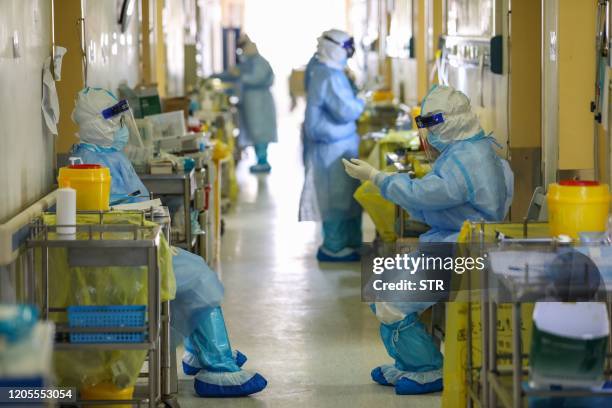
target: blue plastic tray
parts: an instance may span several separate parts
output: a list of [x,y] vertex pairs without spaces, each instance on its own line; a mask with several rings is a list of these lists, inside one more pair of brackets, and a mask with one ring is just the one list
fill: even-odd
[[[67,308],[69,327],[141,327],[145,325],[145,316],[146,306],[142,305],[129,305],[125,306],[71,306]],[[107,333],[70,333],[70,341],[73,343],[126,343],[131,342],[135,343],[144,341],[145,336],[145,332],[128,332],[122,333],[111,332]]]

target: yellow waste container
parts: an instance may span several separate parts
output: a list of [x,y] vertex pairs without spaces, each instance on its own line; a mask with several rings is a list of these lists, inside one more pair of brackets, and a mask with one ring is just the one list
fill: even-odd
[[[133,399],[134,387],[129,387],[121,389],[110,383],[100,383],[93,386],[80,388],[80,398],[84,400],[128,400]],[[83,405],[87,408],[128,408],[132,407],[132,404],[110,404],[106,405]]]
[[111,183],[111,178],[109,169],[97,164],[73,164],[59,169],[58,183],[60,187],[69,187],[76,190],[76,209],[82,211],[105,211],[109,210]]
[[416,117],[420,115],[421,113],[421,107],[419,106],[415,106],[411,109],[412,123],[412,127],[413,129],[417,129],[416,121]]
[[375,102],[393,102],[394,96],[393,91],[386,89],[382,89],[384,90],[377,90],[372,93],[372,101]]
[[553,236],[566,235],[576,239],[581,232],[602,232],[606,231],[609,211],[610,195],[608,184],[601,184],[595,181],[584,181],[568,180],[550,184],[547,197],[549,212],[550,231]]

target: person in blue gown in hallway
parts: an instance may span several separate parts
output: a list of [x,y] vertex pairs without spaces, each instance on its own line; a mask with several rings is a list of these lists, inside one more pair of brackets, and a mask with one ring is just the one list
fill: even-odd
[[356,132],[356,121],[364,110],[365,102],[357,97],[345,72],[347,62],[354,52],[354,39],[341,30],[328,30],[319,38],[317,52],[308,65],[305,78],[307,85],[307,101],[305,119],[303,128],[305,179],[300,201],[300,210],[299,217],[301,221],[322,221],[323,233],[323,242],[317,253],[317,260],[325,262],[345,262],[356,261],[360,259],[358,250],[362,243],[361,222],[361,208],[352,196],[360,183],[346,175],[342,163],[342,158],[356,157],[358,151],[359,137]]
[[[485,134],[467,96],[459,91],[447,86],[434,86],[424,99],[422,105],[422,115],[416,118],[421,137],[439,155],[433,164],[431,172],[420,179],[414,179],[404,173],[383,173],[361,160],[344,161],[347,173],[358,180],[370,180],[378,186],[383,197],[399,205],[410,213],[411,218],[427,224],[432,228],[418,238],[423,248],[431,250],[426,243],[456,242],[462,225],[466,220],[502,221],[507,215],[513,196],[514,176],[507,161],[499,157],[494,150],[495,140]],[[442,390],[442,355],[417,316],[434,302],[398,301],[372,303],[372,309],[381,322],[380,335],[390,357],[394,358],[394,364],[378,366],[372,372],[372,379],[382,385],[394,386],[397,394],[423,394]]]
[[[171,302],[171,327],[184,337],[186,350],[183,359],[183,369],[186,374],[195,376],[194,387],[197,394],[202,397],[236,397],[249,395],[263,390],[268,383],[260,374],[241,369],[247,358],[239,352],[232,351],[221,307],[224,294],[224,289],[216,274],[201,257],[176,247],[172,247],[173,253],[172,262],[176,283],[176,297]],[[75,108],[72,114],[73,121],[79,126],[78,135],[81,141],[73,146],[71,156],[80,158],[85,164],[99,164],[109,168],[111,175],[111,200],[134,202],[149,198],[149,192],[139,178],[124,151],[129,139],[129,131],[124,120],[112,115],[128,105],[124,101],[120,101],[108,90],[97,88],[86,88],[78,93]]]

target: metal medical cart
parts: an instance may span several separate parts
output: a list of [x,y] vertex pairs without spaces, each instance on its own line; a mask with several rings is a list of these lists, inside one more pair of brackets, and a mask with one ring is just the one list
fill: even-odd
[[[140,406],[156,407],[163,404],[173,406],[176,402],[165,392],[170,374],[169,354],[170,350],[168,302],[162,304],[160,291],[161,279],[157,258],[161,229],[159,225],[111,224],[84,224],[76,225],[76,234],[69,236],[56,234],[56,226],[44,225],[40,218],[32,225],[28,242],[28,250],[40,249],[42,272],[38,283],[34,265],[34,255],[29,256],[30,267],[28,280],[41,289],[41,318],[48,319],[50,313],[66,312],[66,308],[53,307],[49,302],[49,249],[54,248],[65,248],[70,267],[104,267],[115,266],[134,267],[143,266],[147,268],[147,280],[148,290],[146,310],[147,321],[144,327],[71,327],[64,325],[57,325],[57,333],[113,333],[140,332],[145,334],[144,341],[133,343],[75,343],[57,342],[54,349],[67,351],[76,349],[129,350],[148,350],[147,394],[141,398],[135,397],[131,400],[93,401],[79,401],[77,405],[116,404],[133,404]],[[99,214],[102,222],[103,213]]]
[[197,237],[192,236],[191,227],[191,205],[197,186],[194,169],[188,173],[178,172],[171,174],[161,174],[157,175],[147,174],[140,174],[138,175],[151,194],[156,197],[163,196],[177,196],[182,197],[184,209],[185,235],[185,240],[181,242],[173,242],[173,244],[191,252],[197,252]]
[[[548,390],[531,388],[523,384],[529,372],[529,367],[525,365],[523,360],[530,357],[523,348],[521,334],[522,322],[521,305],[534,303],[547,298],[546,287],[548,283],[542,275],[530,274],[527,266],[525,274],[510,277],[496,273],[481,273],[480,278],[480,299],[472,299],[468,302],[467,353],[468,406],[519,408],[526,406],[528,397],[592,397],[603,396],[612,397],[612,393],[598,390],[580,389]],[[510,303],[512,309],[510,325],[512,330],[511,355],[498,352],[498,308],[501,303]],[[530,226],[544,223],[524,221],[522,231],[522,237],[507,238],[502,236],[497,238],[497,242],[502,244],[545,245],[560,245],[557,241],[550,238],[529,236]],[[482,335],[481,348],[481,367],[474,367],[473,361],[472,308],[476,302],[480,304],[481,331]],[[469,250],[475,254],[485,254],[485,226],[500,223],[472,222],[470,226],[472,239]],[[609,378],[612,373],[612,336],[609,336],[606,369],[605,375]],[[606,292],[608,315],[612,310],[611,294],[612,288],[609,281],[604,285]],[[511,367],[500,367],[499,359],[511,359]],[[496,290],[488,290],[494,286]],[[474,377],[480,378],[475,382]]]

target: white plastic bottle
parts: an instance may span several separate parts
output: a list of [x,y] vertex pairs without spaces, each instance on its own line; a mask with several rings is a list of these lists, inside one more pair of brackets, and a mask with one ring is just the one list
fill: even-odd
[[[62,235],[75,234],[76,232],[76,191],[67,185],[65,185],[57,190],[56,209],[56,217],[57,233]],[[58,225],[69,225],[69,227],[61,227]]]

